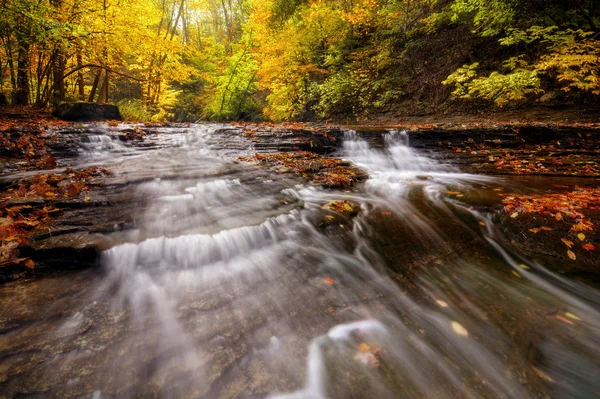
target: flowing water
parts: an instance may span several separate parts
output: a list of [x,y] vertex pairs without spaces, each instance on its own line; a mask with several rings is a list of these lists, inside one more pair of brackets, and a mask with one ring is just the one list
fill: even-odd
[[[137,146],[119,141],[115,133],[100,124],[70,138],[80,153],[70,161],[75,167],[103,164],[113,169],[111,183],[128,200],[135,227],[108,233],[114,245],[103,253],[100,270],[58,273],[42,278],[11,283],[0,287],[0,397],[21,397],[316,398],[467,398],[594,397],[600,393],[600,294],[594,287],[562,277],[514,250],[501,233],[496,216],[483,210],[499,201],[490,190],[536,191],[518,180],[464,174],[412,150],[406,133],[391,131],[385,134],[384,147],[373,149],[363,135],[347,130],[338,155],[350,160],[369,173],[369,179],[352,190],[325,190],[311,186],[301,179],[236,161],[236,157],[252,151],[251,142],[234,128],[221,125],[195,125],[188,128],[164,128]],[[361,206],[358,216],[333,215],[324,208],[330,201],[346,200]]]

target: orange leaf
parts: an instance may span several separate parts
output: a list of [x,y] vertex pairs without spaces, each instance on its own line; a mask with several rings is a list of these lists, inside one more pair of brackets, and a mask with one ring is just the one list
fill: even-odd
[[566,245],[567,245],[568,248],[570,248],[574,245],[573,241],[569,240],[565,238],[561,238],[561,241]]
[[568,324],[572,325],[576,325],[573,322],[565,318],[560,315],[556,315],[555,317],[556,319]]
[[557,221],[561,221],[563,218],[562,213],[558,212],[559,213],[556,213],[555,217]]
[[333,285],[334,283],[334,279],[330,278],[331,277],[327,277],[323,279],[325,283],[329,285]]
[[596,249],[594,245],[589,243],[582,245],[583,248],[589,251],[594,251]]

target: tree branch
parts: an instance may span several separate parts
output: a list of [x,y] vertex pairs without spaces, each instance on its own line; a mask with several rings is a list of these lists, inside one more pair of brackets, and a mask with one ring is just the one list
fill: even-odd
[[64,80],[65,79],[69,76],[82,69],[87,68],[98,68],[103,69],[108,72],[128,78],[139,82],[144,82],[148,80],[146,79],[139,78],[120,72],[119,72],[108,67],[100,65],[94,64],[84,64],[86,65],[79,66],[64,74],[63,79]]

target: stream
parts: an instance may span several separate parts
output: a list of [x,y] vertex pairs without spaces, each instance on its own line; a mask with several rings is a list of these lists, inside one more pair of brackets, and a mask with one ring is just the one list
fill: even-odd
[[[64,161],[73,168],[104,164],[113,171],[103,190],[111,201],[127,203],[121,210],[135,221],[103,233],[108,243],[98,268],[59,272],[0,285],[0,397],[13,398],[307,398],[587,398],[600,396],[600,292],[595,285],[566,277],[518,252],[502,232],[500,218],[491,210],[501,202],[498,191],[526,193],[539,192],[556,180],[549,177],[535,180],[467,174],[412,148],[408,134],[390,129],[383,132],[380,146],[367,139],[371,133],[345,129],[342,142],[334,155],[351,161],[369,174],[369,179],[348,190],[321,189],[290,173],[278,173],[236,159],[253,153],[252,141],[230,125],[199,125],[160,129],[137,146],[119,140],[114,129],[100,123],[64,137],[77,152]],[[339,215],[326,209],[329,202],[346,200],[361,207],[357,216]]]

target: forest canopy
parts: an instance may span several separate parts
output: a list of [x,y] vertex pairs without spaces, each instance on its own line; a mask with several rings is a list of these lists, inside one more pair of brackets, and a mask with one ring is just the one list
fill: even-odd
[[44,107],[71,101],[110,102],[118,104],[128,120],[309,120],[342,117],[363,118],[397,109],[413,112],[439,111],[449,107],[488,108],[507,108],[536,103],[597,103],[600,96],[600,2],[591,0],[49,0],[3,0],[0,9],[0,92],[4,101],[14,104]]

